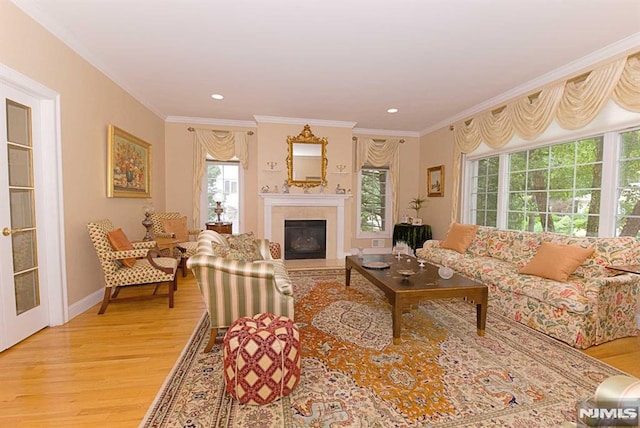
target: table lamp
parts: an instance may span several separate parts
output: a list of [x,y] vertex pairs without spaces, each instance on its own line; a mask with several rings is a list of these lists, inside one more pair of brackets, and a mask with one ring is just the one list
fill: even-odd
[[224,200],[224,196],[225,195],[220,192],[218,192],[213,195],[213,199],[216,204],[214,211],[217,215],[217,219],[216,223],[221,223],[221,215],[224,211],[224,210],[221,205]]

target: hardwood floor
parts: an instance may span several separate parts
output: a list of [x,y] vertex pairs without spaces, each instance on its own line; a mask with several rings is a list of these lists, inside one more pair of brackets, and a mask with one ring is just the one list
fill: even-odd
[[[63,326],[45,329],[10,349],[0,354],[0,427],[136,427],[142,419],[204,312],[204,305],[193,277],[190,273],[186,278],[179,277],[179,287],[175,297],[175,307],[169,310],[166,298],[109,305],[105,315],[97,315],[98,305]],[[588,349],[586,353],[640,378],[640,338],[631,337]],[[121,296],[150,293],[152,286],[122,290]]]

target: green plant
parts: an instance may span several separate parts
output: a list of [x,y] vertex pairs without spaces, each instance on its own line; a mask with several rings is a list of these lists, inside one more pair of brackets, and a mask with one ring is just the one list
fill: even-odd
[[419,217],[419,214],[420,210],[427,201],[427,199],[419,196],[414,198],[410,200],[409,208],[415,210],[416,212],[416,217]]

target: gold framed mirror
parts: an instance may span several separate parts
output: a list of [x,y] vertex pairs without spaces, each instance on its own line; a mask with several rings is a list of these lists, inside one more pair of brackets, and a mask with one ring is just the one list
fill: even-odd
[[288,172],[288,180],[287,182],[289,186],[308,187],[327,186],[326,175],[327,160],[326,153],[326,146],[328,142],[326,137],[318,138],[311,131],[309,125],[305,125],[302,131],[298,136],[287,136],[288,150],[287,164]]

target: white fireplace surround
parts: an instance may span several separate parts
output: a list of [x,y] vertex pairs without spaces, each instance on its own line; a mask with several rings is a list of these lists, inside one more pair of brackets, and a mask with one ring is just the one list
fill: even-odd
[[336,225],[336,250],[337,258],[341,259],[345,257],[344,245],[345,219],[345,201],[352,196],[349,194],[273,194],[263,193],[259,195],[264,199],[264,235],[266,239],[272,240],[272,209],[275,207],[335,207],[337,212]]

